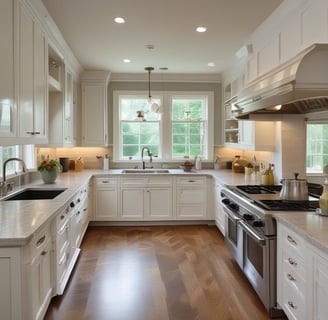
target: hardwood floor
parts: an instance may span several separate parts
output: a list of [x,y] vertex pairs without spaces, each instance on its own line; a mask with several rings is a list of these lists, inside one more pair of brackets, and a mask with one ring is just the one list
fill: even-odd
[[79,320],[83,319],[102,320],[159,320],[163,319],[178,320],[240,320],[269,319],[264,308],[256,294],[225,247],[224,239],[216,227],[204,226],[156,226],[152,227],[89,227],[82,244],[80,257],[63,296],[54,297],[44,319],[65,320]]

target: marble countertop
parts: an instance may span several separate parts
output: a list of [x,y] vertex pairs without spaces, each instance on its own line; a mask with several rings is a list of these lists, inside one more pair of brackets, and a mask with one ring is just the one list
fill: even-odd
[[[68,188],[55,198],[50,200],[30,200],[0,201],[0,247],[22,246],[28,243],[35,232],[47,223],[51,221],[69,202],[77,192],[78,188],[88,181],[93,176],[98,176],[113,175],[124,176],[128,174],[123,174],[121,169],[111,169],[107,170],[84,170],[80,172],[71,171],[59,174],[55,184],[47,185],[40,180],[22,187],[23,189],[28,187],[47,188]],[[328,217],[319,216],[312,212],[280,212],[270,212],[278,221],[285,224],[304,237],[314,245],[328,253]],[[249,182],[244,174],[233,173],[231,170],[203,170],[188,172],[178,169],[170,169],[170,174],[179,175],[208,175],[214,177],[218,183],[230,185],[248,184]],[[155,175],[162,175],[160,172]],[[155,174],[148,174],[152,176]]]

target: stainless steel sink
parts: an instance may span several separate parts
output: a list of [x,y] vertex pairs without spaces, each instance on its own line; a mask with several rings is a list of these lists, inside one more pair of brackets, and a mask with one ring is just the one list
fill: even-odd
[[45,189],[43,188],[29,188],[22,190],[10,195],[6,196],[1,199],[1,201],[22,200],[34,200],[49,199],[53,199],[66,190],[66,188]]
[[166,169],[125,169],[121,171],[123,172],[121,173],[132,174],[147,174],[151,173],[156,174],[166,174],[170,173],[170,171]]

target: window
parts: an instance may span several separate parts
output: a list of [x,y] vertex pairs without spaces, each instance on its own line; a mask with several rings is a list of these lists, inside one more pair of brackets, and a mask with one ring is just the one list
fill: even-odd
[[189,93],[173,93],[167,92],[161,95],[153,95],[157,103],[161,106],[162,114],[159,114],[150,112],[147,102],[147,93],[133,93],[121,92],[115,91],[114,96],[113,120],[114,126],[114,142],[113,151],[114,161],[141,160],[141,151],[143,147],[149,147],[152,153],[157,156],[156,160],[163,161],[178,161],[187,158],[194,159],[195,156],[200,156],[204,160],[211,160],[213,153],[213,93],[197,93],[193,92]]
[[196,156],[200,156],[203,158],[207,154],[205,142],[206,134],[207,104],[207,98],[185,98],[173,97],[171,105],[172,131],[172,151],[171,149],[172,159],[181,159],[186,157],[193,158]]
[[307,126],[307,132],[306,161],[307,173],[323,173],[323,167],[328,164],[328,124],[309,123]]
[[[160,156],[161,151],[160,146],[161,118],[160,114],[152,113],[149,110],[147,100],[144,96],[139,97],[137,96],[121,96],[119,100],[119,149],[119,159],[122,160],[141,159],[141,149],[146,146],[149,147],[153,154]],[[158,99],[156,102],[161,103]]]
[[[0,147],[1,167],[1,177],[3,177],[3,164],[7,159],[15,157],[19,158],[24,159],[26,166],[29,170],[31,168],[35,168],[35,160],[34,145],[26,145],[22,146],[14,145],[16,146]],[[10,161],[6,166],[6,175],[7,177],[16,173],[17,172],[22,172],[22,166],[21,162],[17,161]]]

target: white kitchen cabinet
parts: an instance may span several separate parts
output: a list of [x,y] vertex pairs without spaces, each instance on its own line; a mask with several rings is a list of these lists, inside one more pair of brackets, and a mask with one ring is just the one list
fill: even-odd
[[238,121],[238,148],[245,150],[264,151],[275,151],[276,135],[276,123],[268,121]]
[[26,306],[27,309],[25,315],[26,319],[43,319],[52,296],[52,291],[53,287],[51,262],[52,262],[51,254],[52,250],[52,243],[49,225],[45,232],[40,233],[34,245],[32,262],[25,266],[26,270],[26,273],[24,277],[27,284],[28,293],[27,294],[29,301]]
[[104,221],[113,219],[117,219],[119,214],[118,209],[118,178],[114,177],[95,177],[94,180],[94,211],[93,220],[97,220]]
[[14,137],[16,134],[16,124],[17,107],[15,102],[14,89],[14,39],[14,20],[15,2],[12,0],[2,0],[0,3],[0,28],[1,48],[0,71],[1,76],[0,79],[0,137]]
[[47,55],[47,41],[43,32],[27,6],[19,1],[18,13],[19,36],[18,38],[19,54],[18,69],[19,67],[18,115],[19,129],[18,136],[25,139],[29,143],[34,143],[38,144],[47,143],[47,79],[46,75]]
[[206,176],[187,176],[185,177],[177,177],[177,195],[176,199],[177,203],[176,216],[177,219],[185,220],[206,219],[208,218],[207,211],[207,183]]
[[215,200],[215,223],[216,225],[223,235],[225,235],[225,214],[223,209],[221,193],[221,190],[223,186],[217,179],[215,182],[214,190],[215,190],[214,196]]
[[173,181],[172,177],[164,177],[160,176],[156,177],[146,177],[132,178],[121,178],[120,188],[121,200],[121,218],[125,219],[140,220],[138,219],[147,220],[169,220],[173,219]]
[[82,146],[108,146],[108,106],[107,95],[110,73],[106,71],[87,71],[82,74],[81,80],[82,94]]
[[307,258],[306,251],[307,249],[303,238],[288,228],[279,224],[278,225],[277,266],[277,298],[278,302],[285,312],[289,319],[301,320],[302,319],[307,319],[307,303],[306,305],[308,286],[311,284],[307,281],[306,268],[307,270],[306,259]]
[[53,243],[54,251],[54,271],[55,287],[54,294],[62,295],[77,259],[80,251],[79,247],[86,229],[89,220],[87,208],[88,208],[88,185],[83,185],[76,193],[73,198],[69,201],[58,215],[57,215],[52,224]]
[[49,63],[48,70],[49,76],[48,80],[49,98],[49,146],[54,147],[69,147],[76,146],[77,142],[77,117],[76,90],[77,83],[74,75],[67,64],[64,61],[61,54],[49,45],[48,53],[49,51]]

